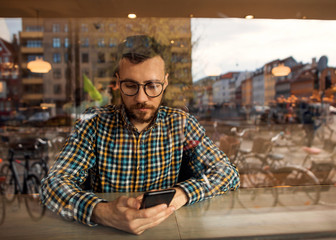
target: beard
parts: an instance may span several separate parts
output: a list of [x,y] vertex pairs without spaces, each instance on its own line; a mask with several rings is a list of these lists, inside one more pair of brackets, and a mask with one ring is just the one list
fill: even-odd
[[[143,103],[138,103],[130,106],[126,106],[124,103],[123,99],[121,97],[122,104],[124,105],[125,109],[125,111],[130,121],[132,120],[139,123],[150,123],[155,117],[158,111],[158,108],[155,108],[154,106]],[[139,109],[147,109],[151,111],[142,112],[138,111],[137,110]]]

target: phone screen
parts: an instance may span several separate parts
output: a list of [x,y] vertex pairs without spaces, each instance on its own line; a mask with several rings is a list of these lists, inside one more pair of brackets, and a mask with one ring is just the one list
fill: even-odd
[[175,194],[176,190],[174,189],[166,189],[164,190],[155,191],[147,192],[145,193],[142,201],[140,209],[153,207],[154,206],[161,204],[167,204],[168,207]]

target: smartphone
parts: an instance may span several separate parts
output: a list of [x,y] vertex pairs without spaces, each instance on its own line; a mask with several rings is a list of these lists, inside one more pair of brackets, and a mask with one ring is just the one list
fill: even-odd
[[176,190],[174,189],[164,189],[166,190],[162,190],[146,192],[145,193],[143,197],[140,209],[148,208],[161,204],[167,204],[168,207],[175,194]]

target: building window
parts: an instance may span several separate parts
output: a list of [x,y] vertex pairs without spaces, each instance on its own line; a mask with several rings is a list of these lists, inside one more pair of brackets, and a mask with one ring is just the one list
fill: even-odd
[[37,59],[35,58],[42,58],[42,55],[28,55],[27,58],[27,62],[33,61]]
[[110,37],[109,43],[109,47],[116,47],[117,45],[117,41],[115,39],[111,38]]
[[87,38],[82,38],[81,41],[81,47],[89,47],[89,39]]
[[105,47],[105,42],[104,38],[99,38],[97,41],[98,48],[99,47]]
[[67,48],[69,47],[69,38],[64,38],[64,47]]
[[61,79],[62,75],[61,73],[61,69],[53,69],[53,78],[56,79]]
[[52,31],[55,32],[60,32],[60,24],[56,23],[52,25]]
[[105,54],[103,52],[99,52],[97,56],[97,62],[100,63],[105,63]]
[[64,62],[67,63],[69,59],[68,57],[68,53],[66,51],[64,54]]
[[69,28],[67,22],[64,26],[64,32],[68,32],[69,30]]
[[26,31],[29,32],[43,32],[43,26],[26,26]]
[[116,32],[117,30],[117,25],[114,23],[110,23],[108,29],[109,27],[109,31],[112,32]]
[[87,53],[82,53],[82,63],[88,63],[89,61],[89,54]]
[[56,84],[53,86],[53,90],[54,94],[59,94],[63,91],[62,90],[61,84]]
[[53,62],[56,63],[60,63],[61,61],[61,57],[60,53],[54,53],[53,56]]
[[107,76],[106,71],[107,73],[106,69],[98,69],[98,76],[96,77],[103,78]]
[[60,48],[61,46],[61,42],[60,38],[53,38],[53,48]]
[[84,23],[82,23],[81,26],[81,32],[88,32],[88,25]]
[[115,62],[117,59],[117,54],[115,53],[110,53],[109,63],[110,62]]
[[42,47],[42,40],[28,40],[26,46],[27,47],[29,48]]

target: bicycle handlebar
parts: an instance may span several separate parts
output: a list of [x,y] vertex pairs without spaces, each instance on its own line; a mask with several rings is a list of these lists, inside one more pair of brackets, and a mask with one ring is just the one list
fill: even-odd
[[35,143],[34,145],[35,149],[38,149],[39,148],[39,144],[42,145],[47,145],[47,143],[50,148],[51,146],[51,144],[49,140],[47,139],[37,138]]
[[282,131],[275,136],[271,138],[271,142],[273,143],[277,141],[279,138],[284,136],[284,132]]
[[239,137],[243,137],[247,131],[252,130],[248,128],[244,129],[240,132],[238,132],[236,127],[232,127],[234,128],[231,128],[231,132],[235,134],[235,135]]

